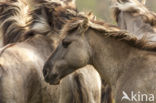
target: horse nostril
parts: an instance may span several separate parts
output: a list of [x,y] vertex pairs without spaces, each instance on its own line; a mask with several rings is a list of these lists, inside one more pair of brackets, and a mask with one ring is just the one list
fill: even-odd
[[55,75],[54,73],[52,77],[56,79],[58,75],[58,73],[55,73]]

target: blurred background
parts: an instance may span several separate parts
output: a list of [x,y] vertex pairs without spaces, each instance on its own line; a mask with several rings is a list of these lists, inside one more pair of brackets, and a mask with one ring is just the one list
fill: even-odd
[[[107,22],[113,24],[115,24],[115,21],[113,19],[111,6],[112,2],[112,0],[76,0],[76,2],[77,6],[80,11],[92,11],[97,17],[102,19]],[[156,0],[146,0],[146,6],[148,9],[156,12]]]

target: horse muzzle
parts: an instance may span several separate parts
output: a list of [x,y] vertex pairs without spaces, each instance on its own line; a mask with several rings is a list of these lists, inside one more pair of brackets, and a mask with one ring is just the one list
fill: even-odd
[[59,75],[57,73],[53,74],[49,73],[51,74],[48,74],[44,77],[46,82],[50,84],[51,85],[58,85],[60,82]]

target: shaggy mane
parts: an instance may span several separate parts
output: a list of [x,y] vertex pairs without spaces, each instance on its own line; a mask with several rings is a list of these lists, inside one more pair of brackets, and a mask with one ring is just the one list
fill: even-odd
[[[119,28],[112,25],[107,24],[103,22],[91,19],[86,16],[83,18],[78,18],[71,21],[65,25],[63,29],[61,35],[62,33],[61,38],[64,38],[65,35],[70,35],[72,33],[77,32],[78,34],[82,33],[82,31],[86,32],[89,28],[103,33],[105,37],[108,37],[113,38],[118,40],[123,41],[130,45],[139,49],[147,50],[152,51],[156,51],[156,45],[149,45],[148,42],[145,41],[144,38],[140,40],[134,35],[127,32],[119,29]],[[87,24],[87,28],[86,26]]]
[[1,31],[0,31],[3,37],[3,41],[4,45],[5,45],[9,43],[17,42],[17,41],[21,40],[22,36],[26,31],[27,30],[26,25],[27,25],[27,21],[30,19],[28,15],[27,16],[28,9],[27,5],[26,5],[22,2],[19,0],[17,3],[16,0],[12,0],[12,2],[0,2],[0,17]]
[[114,17],[116,20],[117,22],[118,20],[118,16],[122,10],[123,11],[126,12],[131,13],[131,15],[136,16],[142,16],[144,20],[144,22],[149,23],[151,26],[156,27],[156,13],[153,12],[148,10],[144,5],[145,4],[143,4],[137,0],[117,0],[112,7],[114,8],[114,12],[113,13]]
[[68,6],[63,5],[61,2],[56,2],[57,0],[54,2],[53,0],[49,1],[47,0],[47,1],[45,0],[45,1],[40,4],[42,5],[37,5],[34,10],[31,11],[30,15],[32,15],[32,19],[29,22],[30,29],[33,31],[36,31],[42,34],[42,33],[46,34],[50,32],[54,33],[59,34],[60,31],[68,20],[72,20],[70,19],[77,17],[77,10]]
[[69,6],[64,4],[63,1],[57,0],[17,0],[13,2],[5,0],[7,1],[5,2],[0,2],[0,14],[1,32],[3,40],[3,45],[5,45],[9,43],[15,43],[13,42],[23,41],[37,34],[41,34],[45,35],[50,34],[58,34],[61,32],[60,31],[66,22],[72,18],[77,17],[77,10],[69,5]]

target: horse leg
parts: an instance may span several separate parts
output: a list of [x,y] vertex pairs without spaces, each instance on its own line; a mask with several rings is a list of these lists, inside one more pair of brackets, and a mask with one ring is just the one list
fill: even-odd
[[[99,75],[95,69],[91,66],[87,66],[75,72],[67,78],[70,83],[67,83],[71,85],[67,87],[70,87],[70,91],[71,93],[70,93],[71,99],[67,99],[69,100],[73,100],[69,103],[101,103],[101,79]],[[72,95],[71,94],[72,93]]]

